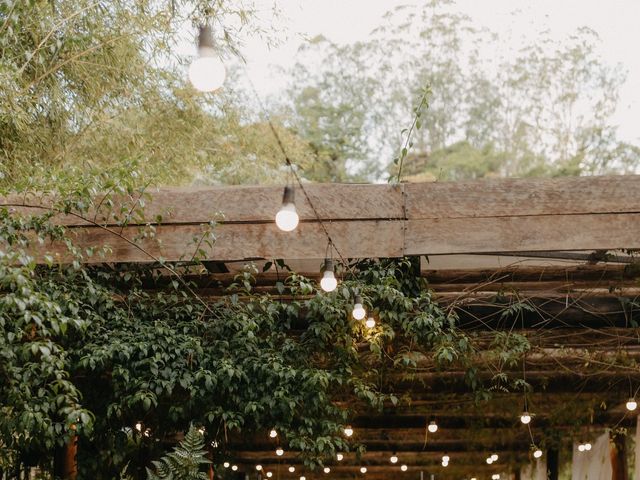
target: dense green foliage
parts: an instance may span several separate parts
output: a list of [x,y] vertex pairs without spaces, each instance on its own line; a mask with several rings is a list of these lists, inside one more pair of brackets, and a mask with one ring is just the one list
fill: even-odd
[[147,476],[148,480],[206,480],[210,477],[201,470],[202,466],[211,463],[206,457],[207,452],[204,448],[204,438],[193,425],[187,432],[184,439],[173,451],[164,456],[158,461],[153,461],[154,470],[147,469]]
[[[115,270],[100,268],[51,266],[39,269],[22,254],[4,255],[0,264],[3,293],[0,309],[2,419],[0,423],[1,440],[6,451],[30,452],[40,458],[71,435],[79,434],[84,455],[79,458],[81,478],[112,478],[128,463],[133,475],[146,465],[161,442],[195,422],[206,427],[207,439],[224,447],[228,432],[249,433],[275,427],[290,448],[301,451],[312,464],[351,448],[340,434],[351,413],[333,402],[338,398],[353,396],[372,408],[380,408],[385,399],[397,402],[392,392],[384,391],[384,365],[415,366],[421,352],[432,354],[439,365],[468,364],[471,348],[464,334],[455,328],[455,317],[441,311],[412,274],[411,262],[361,264],[353,277],[333,294],[321,294],[309,281],[292,273],[280,287],[295,300],[281,303],[276,296],[252,294],[252,272],[243,273],[222,299],[208,303],[192,295],[183,281],[171,280],[154,268]],[[350,317],[350,311],[356,287],[381,324],[372,332]],[[15,221],[2,235],[19,253],[26,236]],[[41,236],[59,235],[58,229],[43,229]]]

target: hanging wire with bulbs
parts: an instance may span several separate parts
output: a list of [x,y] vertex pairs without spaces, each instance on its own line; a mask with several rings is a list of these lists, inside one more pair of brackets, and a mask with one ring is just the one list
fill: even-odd
[[[190,65],[188,72],[189,79],[194,88],[202,92],[213,92],[221,88],[226,77],[226,69],[216,50],[212,29],[208,24],[199,27],[197,46],[197,56]],[[318,213],[292,163],[276,130],[250,79],[248,79],[266,116],[271,130],[284,157],[286,165],[305,197],[328,240],[328,249],[331,254],[326,256],[321,269],[322,277],[319,285],[324,292],[333,292],[337,287],[338,281],[335,275],[335,265],[332,255],[334,248],[344,265],[348,265],[335,246],[329,233]],[[289,180],[284,188],[282,205],[275,217],[276,227],[285,232],[295,231],[300,220],[295,204],[295,189],[293,183]],[[533,458],[542,458],[543,452],[535,444],[530,426],[533,414],[529,413],[525,386],[524,407],[519,421],[528,427],[532,442]],[[356,291],[352,315],[355,320],[363,320],[367,314],[362,297]],[[634,412],[638,405],[633,394],[626,403],[627,411]],[[435,433],[439,430],[434,416],[427,426],[428,433]],[[578,450],[582,452],[591,450],[591,443],[579,443]],[[366,327],[370,329],[375,327],[376,323],[374,317],[369,317],[365,322]],[[499,457],[495,453],[486,459],[487,465],[497,461]],[[348,425],[344,430],[345,437],[353,436],[353,429]],[[223,467],[237,471],[238,467],[225,461]],[[449,462],[449,455],[445,454],[442,458],[442,466],[446,467]],[[393,465],[399,461],[395,451],[389,460]],[[278,446],[275,453],[278,457],[284,454],[282,447]],[[277,430],[272,429],[269,434],[270,438],[277,438]],[[339,462],[345,457],[339,452],[335,457]],[[408,466],[402,463],[400,470],[406,473]],[[526,360],[523,359],[523,375],[526,375],[525,364]],[[364,474],[368,470],[364,466],[359,470]],[[330,467],[324,467],[324,473],[330,473]],[[290,466],[289,470],[292,474],[296,467]],[[270,478],[273,472],[266,472],[266,476]],[[256,470],[263,470],[261,465],[257,465]],[[302,475],[299,480],[307,480]],[[498,474],[491,478],[500,478]]]

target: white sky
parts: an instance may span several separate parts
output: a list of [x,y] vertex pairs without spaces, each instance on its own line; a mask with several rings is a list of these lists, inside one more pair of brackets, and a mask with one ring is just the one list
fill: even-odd
[[[460,11],[469,15],[477,26],[485,26],[498,33],[513,33],[530,37],[543,26],[548,26],[553,36],[562,37],[582,26],[590,27],[598,33],[602,42],[602,57],[611,64],[620,63],[629,71],[626,84],[622,87],[619,108],[613,120],[620,126],[619,137],[624,140],[640,143],[640,36],[640,0],[456,0]],[[305,39],[320,34],[337,43],[347,43],[366,39],[368,35],[379,23],[383,14],[399,5],[417,3],[409,0],[275,0],[284,18],[282,22],[283,43],[276,48],[269,49],[260,41],[249,42],[243,50],[253,82],[261,95],[274,94],[287,85],[287,78],[272,66],[287,67],[293,66],[296,49]],[[270,12],[274,0],[258,0],[258,4],[263,5],[265,12]]]

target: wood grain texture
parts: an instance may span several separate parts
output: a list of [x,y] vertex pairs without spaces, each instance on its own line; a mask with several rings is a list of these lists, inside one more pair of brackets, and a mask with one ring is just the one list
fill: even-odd
[[[382,185],[311,184],[304,187],[329,234],[343,258],[365,258],[447,254],[632,249],[640,248],[640,176],[550,179],[507,179],[471,182]],[[59,215],[54,222],[70,227],[79,247],[109,245],[113,251],[105,258],[88,258],[87,262],[147,262],[158,256],[170,261],[190,259],[206,223],[224,214],[224,219],[216,228],[217,242],[206,253],[206,260],[227,261],[280,258],[291,259],[324,258],[328,241],[303,192],[298,188],[296,203],[302,222],[294,232],[284,233],[276,228],[273,219],[281,203],[282,187],[201,187],[184,189],[169,188],[146,193],[144,215],[131,217],[126,228],[121,229],[110,212],[87,215],[93,224],[76,216]],[[33,214],[44,210],[19,205],[48,205],[47,197],[12,197],[0,201],[15,214]],[[142,241],[139,249],[125,241],[136,239],[138,225],[155,224],[160,215],[162,219],[156,239]],[[140,198],[136,195],[117,200],[113,210],[122,218]],[[45,250],[65,258],[64,249],[58,245],[50,245],[37,251],[41,259]],[[122,231],[123,239],[108,230]],[[96,197],[94,208],[103,203]]]
[[613,213],[640,212],[640,178],[636,176],[610,176],[606,177],[570,177],[550,179],[493,179],[459,182],[443,182],[412,184],[406,184],[407,208],[407,216],[413,219],[430,218],[462,218],[569,214]]

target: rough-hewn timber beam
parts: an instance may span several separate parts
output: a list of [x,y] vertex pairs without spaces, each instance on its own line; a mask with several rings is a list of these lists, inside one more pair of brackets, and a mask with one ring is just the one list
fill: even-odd
[[[354,258],[453,253],[472,253],[640,248],[640,176],[551,179],[510,179],[470,182],[379,185],[310,184],[305,187],[315,207],[330,233],[338,250],[346,257]],[[157,215],[163,215],[163,224],[157,227],[154,239],[145,240],[141,246],[153,255],[168,260],[190,259],[205,225],[221,211],[226,217],[216,230],[217,242],[205,253],[208,259],[222,261],[262,258],[322,258],[328,242],[304,195],[298,195],[297,202],[302,224],[292,233],[279,232],[272,220],[280,206],[282,189],[277,187],[229,187],[216,188],[169,189],[157,191],[148,198],[144,218],[137,223],[156,223]],[[104,258],[97,256],[86,259],[91,262],[147,262],[153,260],[148,254],[126,242],[139,235],[139,226],[132,222],[122,230],[111,216],[97,214],[98,227],[75,217],[59,216],[57,222],[73,228],[79,246],[110,245],[113,251]],[[33,213],[38,210],[15,205],[47,205],[47,199],[12,197],[0,202],[19,212]],[[40,249],[65,257],[66,252],[61,245],[48,245]]]

